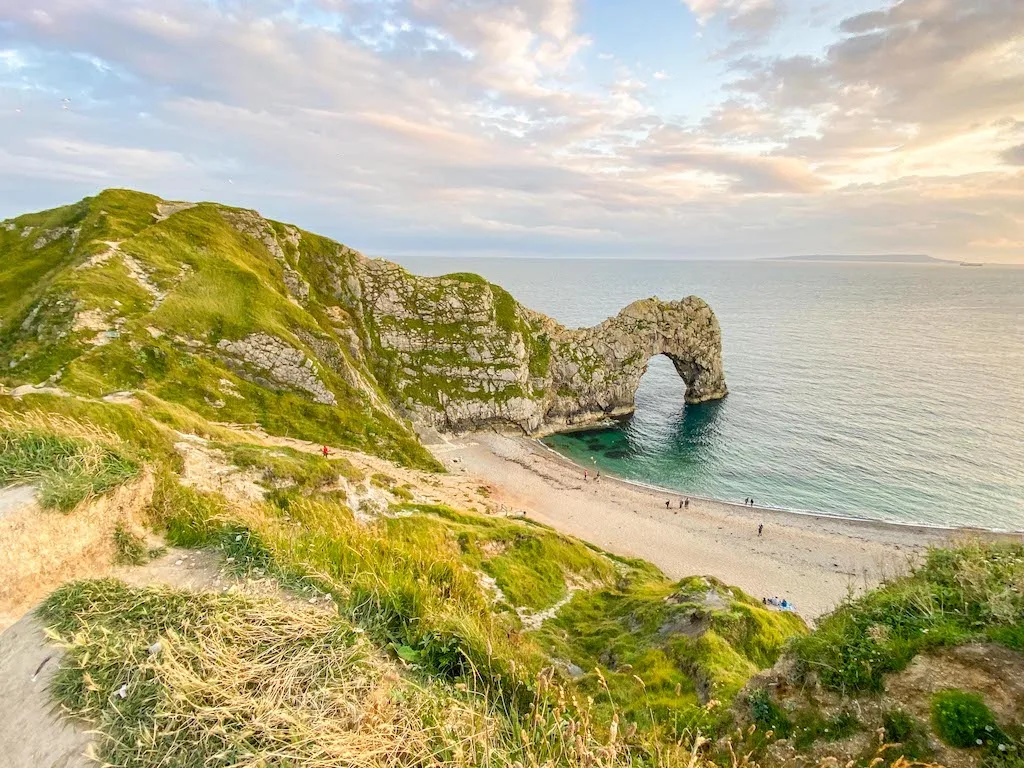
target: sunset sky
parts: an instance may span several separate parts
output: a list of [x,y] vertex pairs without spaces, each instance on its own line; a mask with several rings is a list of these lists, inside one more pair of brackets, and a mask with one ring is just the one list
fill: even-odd
[[1024,0],[345,0],[0,0],[0,218],[69,202],[110,186],[134,187],[174,199],[211,200],[249,207],[343,241],[370,254],[565,255],[725,258],[824,253],[922,253],[954,259],[1024,263]]

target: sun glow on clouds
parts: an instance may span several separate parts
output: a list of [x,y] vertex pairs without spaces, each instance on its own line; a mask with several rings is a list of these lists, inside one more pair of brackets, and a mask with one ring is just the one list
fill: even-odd
[[[688,0],[671,14],[652,1],[648,23],[677,23],[685,6],[692,26],[671,38],[707,54],[692,67],[680,67],[666,50],[624,45],[620,29],[587,26],[588,5],[576,0],[237,0],[158,3],[153,0],[38,0],[30,5],[7,3],[0,24],[0,216],[66,201],[108,185],[138,186],[173,197],[221,199],[326,232],[371,252],[613,253],[660,256],[757,256],[807,252],[910,251],[957,258],[1024,261],[1019,212],[1024,198],[1024,3],[1014,0],[963,3],[958,0],[823,0],[811,10],[794,0]],[[683,97],[697,81],[713,95],[710,106]]]

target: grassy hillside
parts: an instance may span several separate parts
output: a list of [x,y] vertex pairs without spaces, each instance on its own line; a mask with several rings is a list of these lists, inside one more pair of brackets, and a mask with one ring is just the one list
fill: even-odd
[[[31,483],[51,519],[74,519],[120,486],[146,487],[143,522],[169,545],[215,552],[234,577],[275,587],[270,598],[131,588],[109,580],[64,583],[38,613],[67,654],[53,690],[58,702],[98,728],[100,757],[112,766],[580,766],[650,766],[765,763],[808,764],[834,750],[846,760],[898,762],[897,755],[1018,767],[1023,694],[999,680],[1024,680],[1022,548],[977,547],[934,553],[917,572],[841,607],[812,633],[796,615],[771,610],[737,589],[700,575],[674,582],[648,563],[613,556],[535,522],[464,509],[479,493],[441,470],[398,412],[404,399],[439,397],[441,386],[416,394],[381,345],[399,317],[417,338],[455,341],[522,361],[530,377],[544,375],[546,342],[507,293],[471,275],[422,280],[320,237],[225,206],[176,204],[116,189],[67,207],[0,223],[0,383],[17,392],[0,393],[0,484]],[[144,565],[153,553],[133,521],[111,529],[112,551],[123,561]],[[435,304],[480,316],[472,328],[447,327]],[[376,286],[375,302],[402,307],[379,316],[362,311],[365,290]],[[18,523],[0,530],[10,552],[31,529]],[[409,359],[429,370],[435,350],[428,342]],[[352,450],[325,458],[310,450],[323,443]],[[449,504],[435,498],[443,480],[458,490]],[[874,735],[880,729],[903,746],[886,747]],[[358,278],[357,267],[386,277]]]
[[[753,683],[742,708],[759,729],[749,742],[756,752],[811,759],[833,754],[841,760],[870,760],[876,753],[880,733],[888,761],[902,755],[952,766],[1024,767],[1024,544],[966,544],[958,549],[932,550],[924,562],[910,573],[841,606],[822,620],[814,632],[791,643],[783,665]],[[769,731],[778,742],[774,745],[762,736]]]
[[[98,724],[107,736],[103,756],[114,765],[163,765],[188,744],[204,744],[187,765],[234,765],[226,758],[292,739],[305,725],[253,733],[240,724],[249,706],[277,718],[320,718],[283,692],[265,694],[275,703],[232,700],[215,726],[205,719],[207,689],[184,702],[173,694],[188,666],[193,677],[214,661],[202,654],[223,647],[235,664],[308,664],[294,656],[308,646],[328,660],[347,654],[354,634],[374,660],[370,670],[344,662],[315,685],[347,686],[346,677],[389,667],[388,701],[414,695],[424,704],[402,720],[417,749],[456,750],[467,764],[483,762],[473,750],[486,749],[489,761],[510,766],[532,754],[564,764],[592,761],[591,749],[610,765],[625,762],[658,763],[696,734],[726,727],[730,701],[750,675],[774,662],[788,639],[805,631],[801,621],[789,614],[771,612],[738,590],[704,578],[674,583],[649,564],[617,558],[527,520],[488,516],[415,501],[432,486],[406,487],[390,476],[358,469],[350,460],[265,445],[157,398],[126,404],[36,393],[17,399],[0,395],[4,441],[0,445],[0,465],[18,465],[27,445],[61,446],[37,452],[33,471],[18,477],[34,481],[69,456],[101,457],[83,465],[85,497],[130,479],[132,471],[111,477],[102,457],[117,456],[136,472],[145,467],[158,476],[146,519],[171,545],[218,550],[234,574],[248,579],[271,579],[302,599],[330,595],[328,616],[293,615],[287,604],[254,606],[235,600],[194,601],[152,590],[133,592],[100,581],[68,585],[48,602],[42,615],[71,653],[56,693],[69,709]],[[264,486],[265,498],[242,503],[183,484],[182,432]],[[391,501],[371,519],[356,515],[346,501],[360,490],[375,489]],[[283,631],[279,658],[260,657],[248,633]],[[548,743],[537,717],[550,727],[574,728],[586,742]],[[483,721],[493,733],[474,747],[453,743],[460,728],[479,727]],[[144,562],[146,549],[123,534],[117,546],[127,559]],[[186,654],[139,663],[155,641]],[[125,701],[109,695],[116,678],[139,694]],[[435,720],[443,711],[455,718],[450,728]],[[296,753],[294,765],[322,764]],[[170,707],[177,713],[171,720],[156,716]]]
[[[144,391],[215,421],[260,424],[267,432],[360,449],[415,466],[438,467],[377,390],[367,364],[338,341],[344,316],[331,317],[293,266],[312,259],[323,239],[288,231],[248,229],[253,215],[209,203],[183,208],[137,192],[110,190],[71,206],[17,218],[0,224],[0,382],[10,387],[27,384],[56,386],[70,393],[97,398],[124,391]],[[262,361],[233,352],[221,342],[238,342],[255,337],[273,339],[276,345]],[[295,365],[282,368],[279,362],[294,351]]]

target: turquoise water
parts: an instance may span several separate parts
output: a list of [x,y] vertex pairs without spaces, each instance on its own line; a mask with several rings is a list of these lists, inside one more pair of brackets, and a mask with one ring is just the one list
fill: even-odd
[[737,500],[752,496],[761,504],[907,522],[1024,530],[1024,269],[915,265],[775,262],[688,262],[524,259],[410,258],[399,261],[422,275],[473,270],[508,288],[518,299],[570,326],[593,325],[637,298],[700,295],[713,306],[722,327],[729,397],[718,403],[683,407],[684,386],[667,358],[653,358],[638,390],[636,415],[618,428],[550,437],[546,444],[575,460],[608,473],[693,494]]

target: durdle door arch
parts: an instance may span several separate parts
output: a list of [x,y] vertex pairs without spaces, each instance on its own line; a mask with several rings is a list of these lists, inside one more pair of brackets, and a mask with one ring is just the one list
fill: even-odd
[[636,301],[602,323],[589,328],[568,329],[551,318],[518,304],[505,290],[475,275],[459,274],[433,278],[415,276],[391,263],[359,257],[352,263],[338,296],[356,307],[364,328],[361,343],[386,363],[374,372],[397,408],[414,421],[449,433],[493,429],[536,435],[581,428],[630,415],[635,407],[635,394],[649,360],[656,355],[667,355],[686,385],[685,401],[692,404],[721,398],[728,394],[722,367],[722,343],[718,321],[709,305],[694,295],[674,302],[652,298]]
[[721,332],[713,311],[703,300],[692,296],[680,301],[668,302],[651,299],[634,302],[614,317],[593,328],[568,331],[561,347],[571,360],[579,349],[592,350],[597,365],[581,376],[572,367],[553,362],[555,405],[546,415],[544,432],[580,427],[631,414],[635,408],[635,394],[651,358],[660,355],[668,357],[686,386],[685,402],[695,404],[723,398],[728,392],[722,368]]

